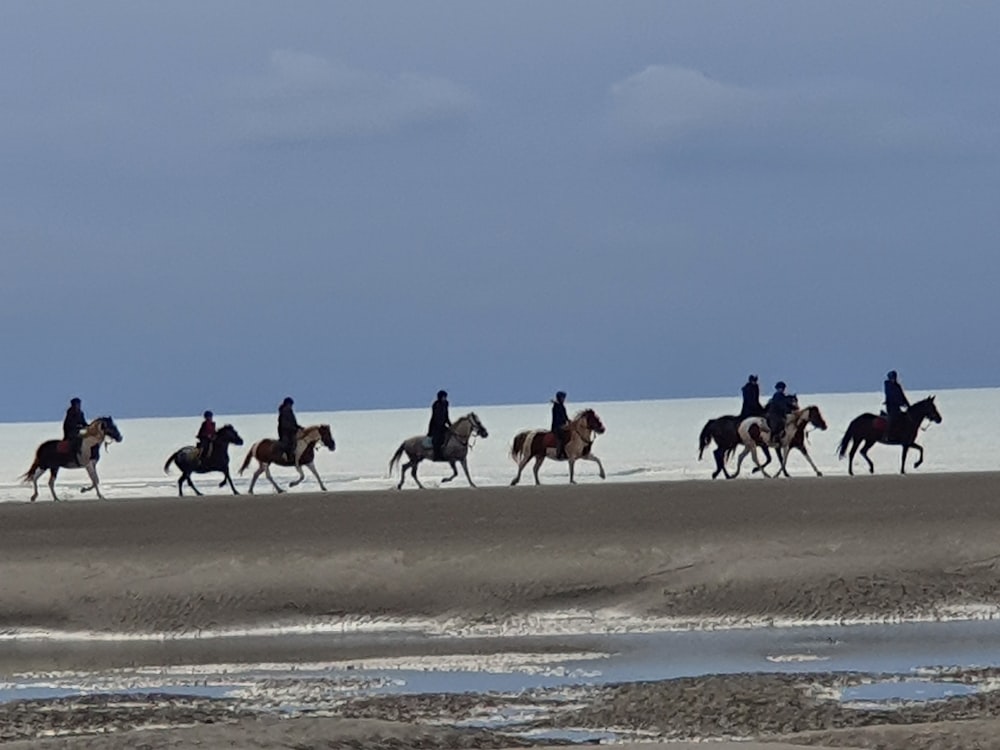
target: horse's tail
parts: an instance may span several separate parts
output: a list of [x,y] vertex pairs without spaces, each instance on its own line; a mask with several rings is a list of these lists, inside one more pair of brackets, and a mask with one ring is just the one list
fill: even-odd
[[531,430],[526,430],[519,433],[514,437],[510,453],[511,459],[518,463],[522,459],[526,451],[530,450],[530,444],[527,439],[533,431]]
[[171,463],[176,461],[182,449],[179,449],[166,460],[163,469],[165,473],[169,473],[169,470]]
[[405,449],[405,440],[399,447],[391,458],[388,469],[390,476],[394,471],[396,466],[399,462]]
[[255,454],[258,443],[254,443],[250,448],[238,473],[242,475],[248,467],[252,459]]
[[710,445],[712,438],[711,428],[713,427],[715,420],[710,418],[706,423],[699,437],[699,445],[698,460],[702,460],[704,450]]
[[855,418],[849,425],[842,439],[839,444],[837,451],[838,458],[843,459],[847,452],[852,439],[855,435],[856,429],[859,424],[867,415],[862,415]]
[[27,472],[20,477],[20,480],[23,482],[31,481],[36,471],[42,467],[40,463],[39,457],[37,452],[35,458],[31,466]]

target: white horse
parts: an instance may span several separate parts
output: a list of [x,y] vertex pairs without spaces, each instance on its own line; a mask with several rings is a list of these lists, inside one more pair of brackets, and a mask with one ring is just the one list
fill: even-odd
[[[775,447],[780,464],[779,473],[788,476],[786,465],[790,448],[796,448],[803,454],[817,476],[823,476],[809,455],[805,444],[806,428],[810,425],[822,430],[828,429],[818,406],[812,405],[801,409],[796,409],[787,415],[781,443],[776,442],[765,417],[750,417],[742,421],[738,428],[738,434],[744,447],[738,458],[736,471],[732,476],[738,476],[743,461],[747,454],[751,454],[755,464],[754,474],[758,471],[768,477],[765,467],[771,462],[768,446]],[[759,445],[764,451],[766,460],[762,465],[759,461],[756,450]]]
[[451,428],[441,449],[442,459],[435,459],[431,438],[423,435],[414,436],[403,441],[390,460],[389,469],[391,475],[405,451],[408,460],[402,467],[400,480],[396,489],[402,489],[407,470],[411,471],[412,476],[419,488],[424,488],[417,476],[417,466],[423,460],[446,461],[450,466],[454,474],[441,480],[444,484],[452,481],[458,474],[456,463],[460,463],[470,486],[475,487],[468,470],[467,459],[471,438],[476,437],[488,438],[488,432],[474,412],[470,412],[453,422]]
[[566,437],[564,448],[565,457],[560,458],[557,454],[557,443],[554,433],[545,429],[525,430],[515,435],[510,453],[512,459],[518,463],[517,475],[511,482],[511,486],[518,485],[524,468],[531,459],[535,459],[533,471],[536,486],[540,483],[538,470],[546,458],[554,460],[567,460],[569,464],[569,482],[575,484],[574,465],[577,460],[593,461],[598,465],[600,478],[604,479],[606,475],[603,465],[598,457],[591,452],[592,445],[597,435],[605,433],[605,428],[601,420],[593,409],[586,409],[576,414],[565,427]]
[[310,469],[324,493],[326,489],[314,465],[316,444],[320,442],[332,452],[337,448],[328,423],[300,428],[297,434],[294,463],[287,460],[282,442],[272,439],[263,439],[252,445],[239,471],[241,476],[255,457],[258,462],[258,467],[251,478],[248,493],[252,494],[256,482],[261,473],[265,473],[277,492],[282,493],[283,489],[277,485],[270,471],[271,464],[296,468],[299,478],[289,483],[289,487],[295,487],[306,479],[301,467],[305,466]]
[[60,468],[74,469],[85,468],[93,484],[83,490],[94,488],[99,498],[104,499],[100,491],[93,448],[105,442],[121,442],[122,436],[112,417],[99,417],[91,422],[83,432],[79,450],[73,454],[71,441],[50,440],[43,443],[37,448],[34,461],[29,469],[22,477],[22,481],[31,481],[33,485],[33,493],[29,501],[34,502],[38,495],[37,479],[46,471],[51,472],[48,484],[54,501],[60,501],[54,490],[54,484]]

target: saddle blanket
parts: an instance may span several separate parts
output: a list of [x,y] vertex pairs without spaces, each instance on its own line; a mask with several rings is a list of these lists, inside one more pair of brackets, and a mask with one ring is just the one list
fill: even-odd
[[421,445],[423,449],[427,450],[431,450],[433,447],[433,443],[431,437],[425,436],[422,441]]

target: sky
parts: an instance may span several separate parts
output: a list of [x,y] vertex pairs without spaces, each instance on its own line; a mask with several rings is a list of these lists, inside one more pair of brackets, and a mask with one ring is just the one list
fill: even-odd
[[0,421],[59,420],[71,396],[80,395],[87,413],[132,417],[271,412],[287,394],[305,411],[423,406],[445,387],[454,405],[546,402],[560,388],[571,402],[736,395],[749,372],[803,393],[879,390],[887,369],[896,368],[909,393],[1000,384],[997,338],[1000,211],[1000,98],[998,92],[1000,4],[897,1],[651,2],[412,0],[356,2],[177,0],[171,2],[7,0],[0,5],[0,341]]

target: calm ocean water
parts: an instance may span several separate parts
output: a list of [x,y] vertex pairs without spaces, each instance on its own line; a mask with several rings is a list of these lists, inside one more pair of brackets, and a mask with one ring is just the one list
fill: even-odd
[[[700,463],[697,459],[698,434],[707,419],[739,411],[740,398],[717,398],[621,402],[571,403],[570,412],[593,406],[608,429],[594,444],[594,452],[603,460],[610,482],[709,479],[714,464],[709,451]],[[301,424],[330,423],[338,447],[334,453],[320,449],[315,464],[331,492],[350,490],[379,490],[393,487],[398,478],[387,475],[388,460],[403,439],[425,431],[430,408],[396,410],[297,413]],[[109,499],[176,495],[177,472],[163,473],[163,463],[179,447],[192,444],[201,419],[196,414],[190,418],[115,419],[125,439],[104,452],[98,467],[104,493]],[[1000,463],[993,434],[995,414],[1000,413],[1000,389],[941,390],[935,394],[943,422],[924,431],[917,440],[925,446],[925,464],[914,473],[996,470]],[[547,425],[550,405],[473,406],[452,402],[452,419],[475,410],[491,435],[476,442],[469,458],[470,471],[479,486],[507,485],[516,471],[508,453],[513,435],[522,429]],[[847,474],[846,461],[838,461],[834,452],[850,420],[862,412],[879,410],[881,393],[851,394],[799,394],[800,405],[818,405],[831,428],[809,434],[810,454],[824,474]],[[61,422],[0,424],[0,501],[26,502],[32,491],[18,479],[29,467],[38,443],[61,435]],[[247,488],[252,468],[242,477],[235,476],[248,446],[260,438],[275,436],[275,414],[237,415],[216,414],[217,424],[233,423],[247,445],[231,449],[233,476],[241,493]],[[61,499],[79,499],[87,475],[81,470],[63,471],[56,486]],[[870,451],[878,474],[898,472],[900,448],[878,445]],[[451,472],[446,465],[423,462],[418,473],[429,487]],[[545,462],[541,474],[544,483],[566,483],[567,465]],[[194,481],[205,494],[228,493],[217,487],[221,474],[196,475]],[[792,476],[808,476],[813,473],[802,457],[794,452],[788,463]],[[577,463],[579,482],[599,482],[596,464]],[[272,473],[282,486],[295,477],[294,470],[275,468]],[[307,480],[292,492],[319,490],[316,481],[307,472]],[[255,490],[260,494],[274,491],[262,475]],[[47,486],[40,483],[40,501],[51,501]],[[931,393],[912,390],[908,394],[912,402]],[[746,474],[735,481],[764,481]],[[530,481],[530,464],[522,481]],[[462,476],[453,485],[465,484]]]

